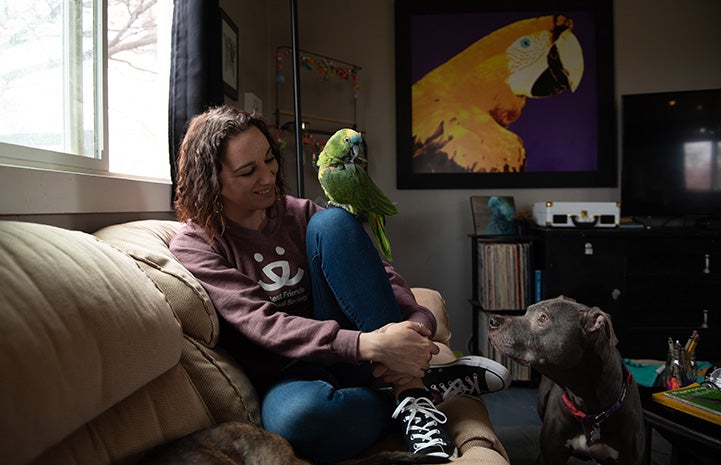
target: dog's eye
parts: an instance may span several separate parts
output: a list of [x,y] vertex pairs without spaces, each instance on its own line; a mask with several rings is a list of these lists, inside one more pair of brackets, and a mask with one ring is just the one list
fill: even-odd
[[548,316],[544,313],[540,313],[537,317],[537,322],[541,324],[545,323],[548,319]]

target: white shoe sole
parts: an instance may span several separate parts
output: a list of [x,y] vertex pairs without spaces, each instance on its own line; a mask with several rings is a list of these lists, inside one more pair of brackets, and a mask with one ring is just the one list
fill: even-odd
[[484,357],[476,356],[465,356],[445,364],[432,364],[425,374],[430,378],[437,378],[444,372],[448,370],[450,374],[449,378],[453,378],[459,376],[454,372],[463,370],[465,368],[478,368],[483,370],[485,384],[487,389],[482,391],[487,393],[496,392],[502,390],[509,386],[511,382],[511,375],[508,369],[503,365],[493,360]]

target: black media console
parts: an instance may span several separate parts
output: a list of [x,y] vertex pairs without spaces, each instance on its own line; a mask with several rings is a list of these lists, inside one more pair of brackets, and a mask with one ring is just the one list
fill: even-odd
[[532,229],[532,235],[537,238],[535,250],[534,267],[543,270],[543,297],[548,298],[565,295],[585,304],[599,307],[610,314],[619,340],[619,349],[624,357],[665,360],[668,336],[684,344],[694,328],[700,330],[701,338],[697,354],[698,359],[718,363],[721,359],[721,229],[684,228],[541,228]]

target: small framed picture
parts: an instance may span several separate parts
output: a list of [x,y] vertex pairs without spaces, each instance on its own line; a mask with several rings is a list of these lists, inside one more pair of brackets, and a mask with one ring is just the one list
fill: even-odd
[[238,99],[238,76],[239,72],[238,55],[238,29],[235,24],[225,12],[221,9],[221,51],[222,57],[221,61],[224,92],[230,97],[236,100]]
[[512,235],[516,234],[516,230],[514,219],[516,214],[513,196],[470,196],[475,235]]

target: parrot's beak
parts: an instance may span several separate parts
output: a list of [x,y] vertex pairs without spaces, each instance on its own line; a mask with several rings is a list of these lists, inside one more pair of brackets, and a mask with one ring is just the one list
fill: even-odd
[[351,162],[355,162],[358,157],[360,156],[361,152],[361,148],[359,144],[354,144],[351,148]]
[[580,43],[571,30],[567,29],[561,33],[558,37],[550,46],[547,53],[529,66],[514,71],[509,78],[508,82],[513,92],[517,95],[524,95],[528,97],[547,97],[555,95],[567,90],[574,92],[578,86],[584,73],[583,53]]
[[584,63],[582,47],[577,38],[570,30],[565,30],[559,37],[556,44],[561,62],[562,70],[564,73],[570,90],[574,93],[580,83],[584,70]]
[[572,88],[567,75],[560,55],[559,54],[558,47],[555,45],[550,48],[547,58],[548,66],[541,75],[537,78],[532,87],[531,92],[531,96],[538,97],[552,96]]

